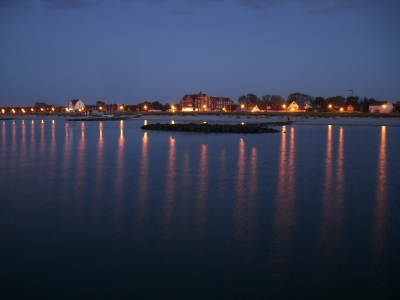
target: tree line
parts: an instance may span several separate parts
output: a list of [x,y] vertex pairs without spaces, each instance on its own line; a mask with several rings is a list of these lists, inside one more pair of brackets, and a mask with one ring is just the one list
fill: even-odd
[[329,111],[332,109],[328,106],[330,105],[333,107],[342,107],[346,106],[350,104],[356,108],[361,108],[365,112],[369,112],[369,103],[376,100],[373,98],[369,98],[365,97],[361,99],[357,96],[350,96],[346,98],[339,96],[328,97],[326,98],[320,96],[315,98],[309,95],[297,92],[291,94],[285,99],[279,95],[275,95],[265,94],[260,98],[256,95],[252,93],[249,93],[245,95],[241,95],[238,99],[239,104],[252,105],[266,105],[271,106],[271,109],[277,109],[281,108],[283,104],[288,105],[294,101],[299,102],[309,102],[310,104],[318,106],[318,111]]

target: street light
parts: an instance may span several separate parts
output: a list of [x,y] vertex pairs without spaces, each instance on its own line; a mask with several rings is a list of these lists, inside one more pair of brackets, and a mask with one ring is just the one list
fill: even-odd
[[241,109],[243,112],[244,105],[245,104],[241,104]]
[[284,103],[282,106],[282,107],[285,111],[286,106]]
[[340,111],[341,112],[343,112],[343,108],[341,106]]
[[204,103],[203,108],[205,112],[206,109],[206,105]]
[[147,105],[144,105],[144,109],[146,112],[147,109]]

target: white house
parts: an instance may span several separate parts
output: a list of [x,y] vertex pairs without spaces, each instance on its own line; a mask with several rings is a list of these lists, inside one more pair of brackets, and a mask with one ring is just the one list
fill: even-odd
[[369,106],[369,110],[370,112],[381,113],[388,113],[392,112],[393,108],[393,104],[388,101],[370,101]]
[[293,101],[284,109],[287,111],[298,111],[299,109],[299,105],[295,102],[297,101]]
[[77,99],[73,100],[70,100],[68,110],[69,108],[69,111],[73,112],[80,109],[80,108],[84,108],[85,105],[84,104],[81,99]]

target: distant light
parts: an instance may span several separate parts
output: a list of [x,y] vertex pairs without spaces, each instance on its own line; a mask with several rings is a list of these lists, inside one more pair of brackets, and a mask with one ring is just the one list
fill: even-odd
[[343,112],[343,108],[341,106],[340,111]]
[[120,109],[120,110],[124,110],[122,109],[124,108],[121,104]]
[[15,113],[15,109],[12,109],[12,112]]
[[284,105],[283,103],[282,108],[284,108],[285,110],[286,106],[285,103]]
[[386,108],[386,105],[385,104],[381,107]]
[[292,106],[291,111],[294,111],[294,108]]
[[244,125],[244,122],[241,122],[241,125]]
[[207,124],[206,120],[205,122],[204,120],[203,124]]
[[24,114],[25,113],[25,109],[22,108],[21,110]]

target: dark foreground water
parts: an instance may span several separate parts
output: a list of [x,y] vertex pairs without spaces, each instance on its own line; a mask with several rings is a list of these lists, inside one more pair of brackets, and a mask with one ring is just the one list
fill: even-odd
[[27,298],[103,299],[137,298],[182,299],[257,299],[266,298],[305,299],[356,299],[394,298],[400,295],[400,127],[337,126],[286,126],[282,133],[253,135],[168,132],[145,132],[140,129],[143,120],[95,123],[46,121],[1,121],[0,126],[0,295],[2,299]]

